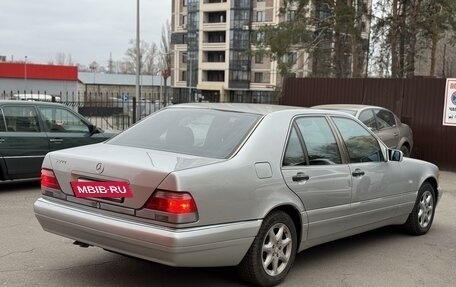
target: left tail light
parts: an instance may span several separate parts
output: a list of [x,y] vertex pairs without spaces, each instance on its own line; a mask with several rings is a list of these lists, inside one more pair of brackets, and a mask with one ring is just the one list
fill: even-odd
[[42,169],[41,172],[41,190],[42,194],[48,196],[62,199],[66,199],[66,195],[62,192],[60,185],[52,169]]
[[160,221],[172,223],[188,223],[197,221],[198,217],[198,211],[197,206],[191,194],[187,192],[178,192],[162,190],[156,190],[147,201],[142,210],[135,212],[139,216],[144,217]]
[[51,188],[60,190],[61,189],[57,179],[53,171],[54,170],[46,169],[42,169],[41,172],[41,186],[45,188]]

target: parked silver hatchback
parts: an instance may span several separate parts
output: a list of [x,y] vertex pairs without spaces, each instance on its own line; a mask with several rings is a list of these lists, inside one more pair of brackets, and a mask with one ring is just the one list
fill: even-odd
[[283,281],[291,268],[297,253],[315,245],[387,225],[402,225],[410,234],[419,235],[427,233],[433,222],[436,205],[442,194],[438,182],[438,168],[431,163],[404,157],[401,151],[389,149],[356,118],[341,112],[272,105],[195,103],[171,106],[156,112],[121,134],[103,143],[52,152],[45,157],[42,168],[42,196],[34,203],[35,215],[44,230],[73,239],[81,246],[93,245],[116,252],[172,266],[200,267],[215,266],[236,266],[244,280],[259,286],[273,286]]
[[401,150],[406,157],[410,156],[413,146],[413,133],[411,128],[406,124],[401,122],[397,116],[389,110],[381,107],[366,105],[336,104],[331,104],[327,105],[321,105],[315,106],[312,108],[335,110],[346,112],[356,117],[368,127],[390,148]]

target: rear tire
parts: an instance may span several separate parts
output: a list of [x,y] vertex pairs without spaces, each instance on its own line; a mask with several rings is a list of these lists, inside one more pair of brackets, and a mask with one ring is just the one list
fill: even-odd
[[247,253],[237,268],[241,278],[250,283],[257,286],[273,286],[282,282],[285,278],[292,266],[296,255],[298,242],[297,237],[296,228],[290,216],[284,212],[280,211],[274,211],[265,218],[261,227],[256,237]]
[[435,206],[436,202],[435,197],[436,193],[434,187],[430,183],[426,182],[419,188],[417,199],[415,205],[406,222],[404,225],[405,230],[410,234],[415,235],[422,235],[428,232],[433,222],[435,210]]

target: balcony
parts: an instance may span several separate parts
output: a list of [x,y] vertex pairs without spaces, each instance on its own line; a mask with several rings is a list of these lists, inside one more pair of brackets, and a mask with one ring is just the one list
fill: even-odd
[[205,12],[203,15],[203,30],[227,30],[227,12],[225,11],[214,11],[212,12]]
[[229,10],[229,5],[226,0],[205,0],[203,3],[202,7],[202,11],[212,11],[225,10]]

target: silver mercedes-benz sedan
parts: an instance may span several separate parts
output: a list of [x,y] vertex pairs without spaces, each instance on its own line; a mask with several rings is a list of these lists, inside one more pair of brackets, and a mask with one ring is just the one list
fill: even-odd
[[81,246],[93,245],[112,251],[172,266],[237,266],[243,279],[255,285],[272,286],[282,282],[290,269],[297,253],[315,245],[387,225],[402,225],[410,234],[424,235],[432,225],[436,205],[442,194],[438,182],[438,167],[426,162],[404,157],[401,151],[388,149],[373,133],[354,117],[342,112],[282,106],[245,104],[201,104],[175,105],[158,111],[129,129],[104,143],[52,152],[44,158],[41,177],[42,195],[34,204],[35,214],[44,230],[73,239]]

